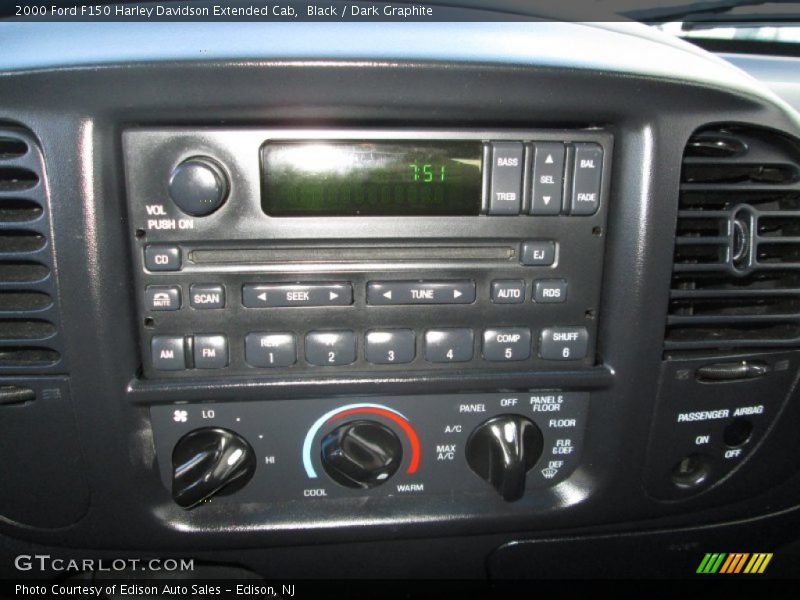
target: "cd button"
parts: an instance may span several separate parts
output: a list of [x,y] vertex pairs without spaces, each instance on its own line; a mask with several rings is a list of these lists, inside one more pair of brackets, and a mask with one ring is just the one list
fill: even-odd
[[521,205],[521,195],[523,168],[523,144],[519,142],[497,142],[492,144],[492,164],[489,209],[489,215],[516,215],[520,213]]
[[351,364],[356,360],[356,347],[355,336],[352,331],[314,331],[305,335],[305,351],[306,359],[310,364],[320,366],[331,366]]
[[405,305],[428,304],[472,304],[475,300],[476,293],[475,282],[467,280],[458,281],[399,281],[369,282],[367,286],[367,303],[373,305]]
[[176,271],[180,270],[182,261],[180,248],[176,246],[147,245],[144,250],[144,257],[145,267],[151,271]]
[[242,304],[248,308],[328,306],[344,306],[352,304],[353,300],[352,284],[348,283],[333,283],[329,284],[245,284],[242,289]]
[[245,356],[247,363],[254,367],[272,368],[277,367],[287,367],[292,365],[297,361],[296,341],[294,333],[249,333],[245,339]]

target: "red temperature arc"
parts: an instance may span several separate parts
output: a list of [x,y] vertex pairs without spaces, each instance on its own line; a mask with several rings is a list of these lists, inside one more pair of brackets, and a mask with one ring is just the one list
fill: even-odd
[[365,413],[375,414],[389,419],[397,424],[404,432],[408,438],[411,449],[411,458],[406,472],[409,474],[415,473],[419,465],[420,451],[420,444],[416,433],[408,422],[396,414],[384,409],[367,407],[365,408],[356,408],[344,411],[335,415],[328,420],[328,423],[350,415]]

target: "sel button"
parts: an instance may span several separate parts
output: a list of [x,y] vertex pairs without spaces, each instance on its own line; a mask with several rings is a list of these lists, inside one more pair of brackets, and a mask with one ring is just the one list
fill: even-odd
[[533,165],[532,198],[530,213],[534,215],[559,215],[561,210],[564,170],[565,148],[562,142],[547,142],[545,143],[536,143]]

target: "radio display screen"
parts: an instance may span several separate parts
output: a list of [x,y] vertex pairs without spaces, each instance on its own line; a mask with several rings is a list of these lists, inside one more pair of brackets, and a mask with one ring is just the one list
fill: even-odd
[[481,209],[482,183],[482,143],[476,141],[269,141],[261,148],[262,208],[269,216],[379,216],[478,215]]

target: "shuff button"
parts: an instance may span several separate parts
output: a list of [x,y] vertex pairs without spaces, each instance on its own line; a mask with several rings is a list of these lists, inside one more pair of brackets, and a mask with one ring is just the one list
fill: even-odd
[[541,333],[539,351],[541,358],[548,360],[577,360],[585,358],[588,352],[588,330],[584,327],[556,327],[543,329]]

